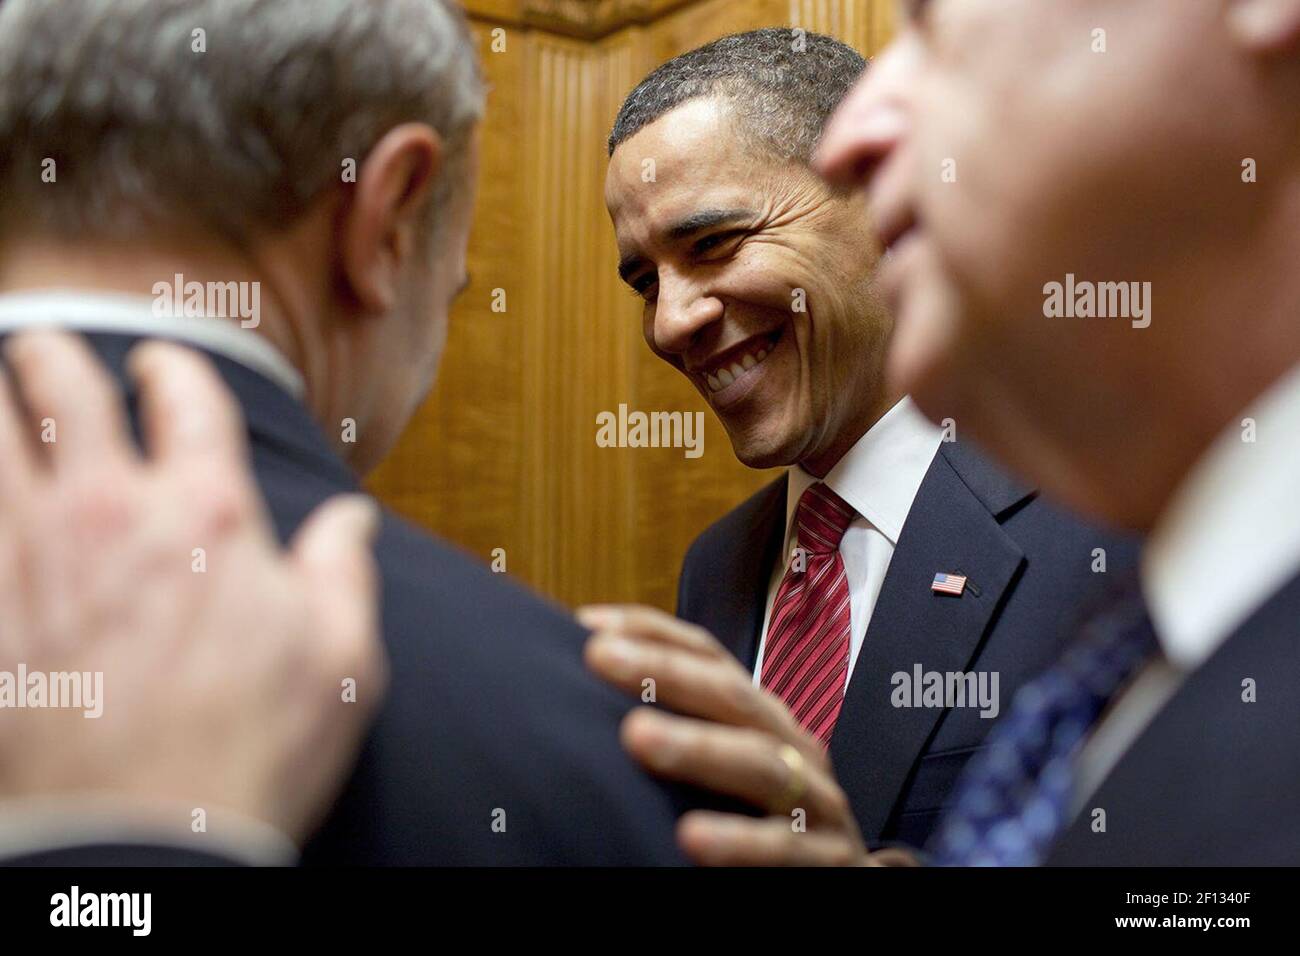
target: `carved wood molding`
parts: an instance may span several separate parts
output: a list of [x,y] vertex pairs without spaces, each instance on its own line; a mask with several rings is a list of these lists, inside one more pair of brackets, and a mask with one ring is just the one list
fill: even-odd
[[668,13],[700,0],[465,0],[464,6],[471,16],[528,27],[585,40],[598,40],[628,26],[649,23]]

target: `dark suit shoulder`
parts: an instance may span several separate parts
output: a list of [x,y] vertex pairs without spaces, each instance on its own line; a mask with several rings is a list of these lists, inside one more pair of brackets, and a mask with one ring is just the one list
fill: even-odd
[[[633,703],[589,674],[581,659],[583,632],[566,613],[456,548],[388,513],[374,548],[380,572],[383,635],[389,659],[389,688],[351,777],[320,831],[304,850],[303,863],[418,865],[682,863],[673,828],[688,799],[635,767],[618,742],[618,728]],[[227,358],[213,354],[212,361],[243,408],[256,478],[280,539],[287,542],[310,513],[330,496],[359,490],[355,477],[303,405],[270,380]],[[90,337],[93,344],[132,395],[122,361],[137,337],[109,333]],[[376,691],[358,686],[358,696]]]
[[388,696],[350,785],[328,825],[305,855],[304,861],[417,864],[673,864],[682,862],[672,830],[686,799],[636,768],[618,743],[618,727],[633,702],[591,676],[580,657],[585,635],[570,615],[458,549],[389,514],[375,548],[383,582],[383,620],[392,677]]
[[1053,607],[1070,613],[1058,616],[1067,629],[1061,636],[1071,638],[1078,623],[1094,614],[1098,604],[1109,600],[1117,581],[1128,580],[1137,570],[1141,541],[1137,536],[1090,521],[1040,496],[1035,496],[1014,513],[1004,517],[1001,528],[1024,551],[1026,586],[1022,598],[1038,605],[1045,613]]
[[787,484],[787,476],[783,475],[764,486],[751,496],[705,528],[692,542],[687,551],[684,565],[702,556],[710,555],[719,549],[735,547],[737,541],[747,539],[755,527],[769,521],[774,509],[780,510],[784,507]]
[[768,573],[777,557],[783,537],[787,478],[782,475],[708,527],[693,542],[684,557],[678,587],[677,614],[713,632],[744,662],[749,663],[754,652],[755,610],[761,603],[760,592],[765,592]]
[[1071,638],[1078,619],[1089,615],[1097,602],[1106,600],[1111,591],[1110,581],[1128,578],[1136,569],[1140,548],[1139,537],[1097,523],[1057,504],[1015,477],[969,441],[943,443],[935,466],[944,460],[970,492],[984,505],[1003,533],[1022,552],[1025,564],[1013,598],[1047,620],[1056,620],[1055,635],[1057,643]]

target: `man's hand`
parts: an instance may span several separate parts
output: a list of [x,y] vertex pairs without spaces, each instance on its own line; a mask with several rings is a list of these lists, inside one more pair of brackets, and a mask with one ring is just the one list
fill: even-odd
[[[194,352],[158,342],[143,344],[131,355],[130,368],[138,385],[146,456],[131,441],[119,390],[80,338],[39,331],[11,338],[5,349],[16,387],[0,371],[0,671],[82,675],[82,698],[74,708],[0,708],[0,798],[42,806],[52,797],[92,798],[123,816],[190,830],[193,811],[203,810],[209,832],[219,833],[223,810],[266,822],[300,842],[327,811],[385,689],[386,666],[378,637],[375,570],[370,548],[378,517],[373,503],[356,496],[328,501],[305,524],[287,554],[279,547],[251,477],[243,425],[236,405],[209,363]],[[101,675],[102,699],[87,700]],[[355,681],[355,704],[346,701],[349,682]]]
[[903,862],[898,854],[868,855],[846,796],[834,778],[826,752],[815,738],[803,731],[781,700],[754,686],[751,675],[705,630],[646,607],[595,606],[579,609],[578,620],[594,632],[584,651],[589,668],[616,687],[640,697],[647,679],[653,679],[656,703],[679,713],[673,715],[655,707],[639,707],[628,715],[621,730],[624,746],[643,766],[658,775],[742,800],[768,813],[763,818],[696,810],[682,816],[677,837],[687,855],[704,865],[868,865]]

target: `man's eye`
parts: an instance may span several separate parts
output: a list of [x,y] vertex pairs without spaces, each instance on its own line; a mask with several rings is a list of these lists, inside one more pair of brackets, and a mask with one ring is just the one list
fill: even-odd
[[633,294],[645,299],[651,298],[654,287],[657,286],[657,277],[653,274],[645,274],[629,281],[629,285]]
[[717,233],[706,236],[697,241],[692,248],[693,254],[697,256],[703,255],[718,248],[728,241],[739,237],[742,233],[733,231]]

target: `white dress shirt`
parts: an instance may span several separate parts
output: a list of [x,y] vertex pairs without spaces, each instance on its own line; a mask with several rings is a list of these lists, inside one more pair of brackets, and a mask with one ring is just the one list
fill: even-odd
[[[271,825],[217,807],[207,808],[208,832],[194,833],[191,826],[191,806],[157,805],[142,814],[140,807],[123,811],[109,796],[96,794],[0,802],[0,857],[93,844],[155,844],[217,853],[255,865],[291,864],[299,854],[291,840]],[[303,395],[303,378],[274,346],[262,336],[230,319],[161,317],[153,314],[153,300],[147,296],[68,290],[41,291],[0,294],[0,335],[24,329],[50,326],[81,332],[115,333],[175,340],[218,353],[267,377],[295,397]]]
[[[821,480],[858,512],[841,541],[840,550],[849,586],[851,623],[849,666],[846,683],[851,676],[898,539],[921,484],[942,441],[942,430],[925,418],[909,398],[904,398],[879,419]],[[796,512],[799,499],[807,488],[819,480],[797,465],[789,468],[786,510],[786,528],[782,554],[771,573],[761,640],[754,670],[754,682],[760,683],[768,627],[775,598],[797,542]]]
[[[1295,445],[1300,432],[1300,368],[1295,367],[1225,429],[1182,482],[1159,519],[1144,549],[1140,570],[1142,590],[1163,656],[1143,669],[1107,712],[1081,753],[1077,770],[1076,813],[1189,674],[1210,658],[1225,640],[1300,571],[1300,458]],[[1254,422],[1254,442],[1244,440],[1246,419]]]

